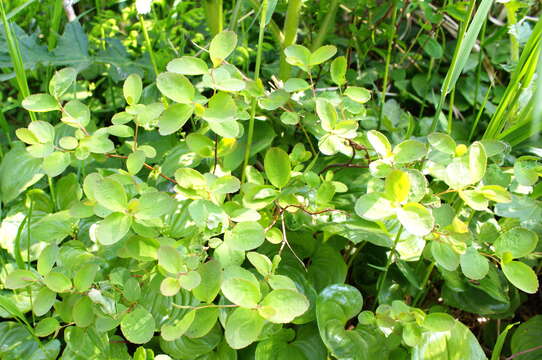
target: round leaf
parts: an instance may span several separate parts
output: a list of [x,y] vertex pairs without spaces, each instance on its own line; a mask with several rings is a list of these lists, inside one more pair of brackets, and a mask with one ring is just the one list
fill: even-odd
[[523,291],[530,294],[535,294],[538,290],[539,285],[538,280],[536,274],[531,267],[522,262],[518,261],[512,261],[510,262],[501,264],[503,272],[506,277],[514,286]]
[[226,30],[216,35],[211,42],[209,50],[210,57],[213,64],[216,67],[222,64],[223,61],[235,50],[237,43],[237,37],[236,33],[232,31]]
[[401,208],[397,210],[397,215],[399,220],[404,227],[409,232],[414,235],[423,236],[427,235],[433,230],[434,224],[434,219],[431,213],[428,209],[421,205],[417,203],[408,203]]
[[536,233],[530,230],[518,227],[516,227],[505,232],[498,237],[494,244],[496,254],[501,257],[507,252],[511,254],[512,258],[520,258],[528,255],[535,250],[538,243],[538,237]]
[[290,178],[291,168],[290,160],[288,154],[283,150],[279,148],[273,147],[268,150],[265,156],[264,163],[264,167],[266,175],[271,183],[275,186],[279,188],[283,188],[288,182]]
[[120,325],[122,333],[126,338],[129,341],[136,344],[142,344],[146,343],[152,339],[156,325],[153,316],[143,307],[138,305],[130,312],[123,317]]
[[134,105],[138,103],[142,93],[142,81],[141,77],[137,74],[130,74],[126,79],[123,85],[123,94],[126,101],[129,105]]
[[179,103],[187,104],[191,103],[193,99],[195,94],[195,90],[193,86],[188,79],[184,76],[179,74],[169,72],[165,72],[158,75],[156,82],[158,88],[162,94],[171,99]]
[[158,120],[159,131],[160,135],[168,135],[174,133],[183,127],[184,125],[193,114],[193,106],[185,104],[173,104],[168,107],[160,116]]
[[233,229],[231,237],[227,239],[227,243],[235,249],[243,251],[251,250],[258,247],[264,243],[265,239],[265,233],[263,227],[257,222],[250,221],[248,222],[242,222],[236,225]]
[[35,112],[46,112],[50,111],[59,110],[60,106],[56,99],[52,96],[47,94],[34,94],[26,97],[22,102],[22,106],[27,110]]
[[480,255],[478,251],[472,247],[469,247],[465,253],[460,256],[460,263],[463,274],[467,277],[474,280],[480,280],[484,278],[487,274],[489,270],[489,262],[484,256]]
[[224,335],[228,345],[234,349],[240,349],[246,347],[258,339],[266,320],[260,316],[257,310],[242,308],[238,308],[228,317],[225,328],[225,333]]
[[274,323],[288,323],[290,322],[307,311],[309,307],[309,302],[305,296],[297,291],[288,289],[278,289],[270,292],[263,300],[260,304],[258,311],[261,316]]

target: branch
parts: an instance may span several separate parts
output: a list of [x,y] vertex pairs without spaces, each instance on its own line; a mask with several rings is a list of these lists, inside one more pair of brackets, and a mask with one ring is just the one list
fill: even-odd
[[541,345],[528,349],[518,352],[505,359],[506,360],[510,360],[525,354],[538,350],[542,349],[542,345]]
[[[167,176],[160,172],[158,172],[158,175],[176,185],[178,185],[177,181]],[[115,158],[126,159],[129,157],[120,155],[112,154],[106,154],[104,155],[110,158]],[[152,171],[157,171],[154,167],[146,163],[144,163],[143,166]]]

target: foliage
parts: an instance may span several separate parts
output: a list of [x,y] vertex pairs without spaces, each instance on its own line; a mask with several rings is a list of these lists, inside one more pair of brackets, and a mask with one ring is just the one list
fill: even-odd
[[[14,69],[18,81],[26,68],[33,93],[20,96],[18,120],[2,122],[7,143],[0,162],[0,317],[0,357],[48,359],[350,359],[487,359],[510,353],[520,360],[539,357],[540,314],[514,327],[539,295],[542,175],[539,139],[525,137],[507,144],[507,132],[536,125],[535,51],[540,51],[540,22],[521,43],[514,37],[512,51],[525,49],[510,77],[510,87],[501,86],[502,103],[495,105],[479,98],[490,79],[481,79],[482,56],[472,53],[477,45],[489,53],[492,45],[475,41],[486,34],[492,2],[484,0],[475,12],[473,1],[435,9],[420,1],[403,8],[400,2],[365,2],[371,14],[380,14],[375,24],[409,14],[424,15],[413,41],[430,67],[408,78],[405,68],[385,69],[378,102],[370,69],[361,73],[360,60],[370,51],[359,37],[376,30],[358,22],[361,11],[351,0],[339,2],[351,12],[354,43],[345,42],[335,21],[340,3],[334,0],[329,9],[318,8],[318,2],[304,2],[303,11],[316,14],[305,26],[322,25],[312,40],[294,41],[299,20],[289,11],[299,11],[300,3],[268,0],[250,10],[261,26],[234,31],[237,23],[225,30],[222,1],[203,0],[203,4],[156,2],[155,15],[172,7],[188,21],[191,14],[206,14],[210,35],[203,35],[178,53],[154,47],[148,35],[145,2],[138,2],[138,25],[147,54],[137,46],[137,35],[105,39],[105,27],[93,22],[88,35],[77,20],[67,23],[55,46],[42,45],[38,37],[11,23],[24,66]],[[429,30],[445,16],[458,19],[466,39],[455,47],[439,43]],[[393,41],[402,42],[393,22],[373,47],[389,65]],[[97,18],[122,22],[135,8],[123,4],[121,20],[97,0]],[[152,21],[155,33],[178,30],[168,17]],[[433,61],[446,58],[452,65],[439,76]],[[13,54],[0,52],[0,66],[11,70]],[[420,103],[420,117],[408,110],[406,98]],[[504,9],[526,16],[537,7],[512,7]],[[238,1],[230,8],[234,19],[247,4]],[[388,81],[398,92],[397,99],[386,96]],[[455,107],[474,114],[465,120],[456,115]],[[277,42],[281,56],[271,57],[272,41]],[[49,69],[45,79],[36,78],[36,69]],[[491,131],[485,133],[479,123],[481,116]],[[432,91],[443,81],[441,98]],[[269,76],[280,68],[281,80]],[[511,94],[518,83],[525,92]],[[285,17],[285,30],[275,23]],[[246,44],[258,40],[255,51]],[[426,107],[437,110],[425,117]]]

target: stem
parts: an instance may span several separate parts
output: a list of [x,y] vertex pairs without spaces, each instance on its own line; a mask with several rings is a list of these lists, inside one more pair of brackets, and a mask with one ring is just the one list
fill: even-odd
[[[516,7],[513,1],[509,3],[505,3],[505,5],[507,16],[507,25],[509,29],[513,26],[517,24]],[[518,62],[519,58],[519,43],[514,33],[510,33],[510,44],[511,60],[514,64]]]
[[139,18],[146,45],[150,55],[151,61],[155,75],[156,77],[158,74],[158,69],[156,60],[152,45],[149,37],[148,33],[143,16],[139,14]]
[[291,70],[291,65],[286,62],[286,58],[283,50],[289,46],[295,43],[299,24],[299,19],[301,11],[302,1],[300,0],[289,0],[283,29],[284,39],[281,45],[280,63],[279,78],[282,80],[286,80],[289,78]]
[[421,299],[422,299],[423,294],[425,293],[424,288],[427,283],[434,268],[435,264],[434,262],[431,262],[429,266],[428,265],[423,281],[422,279],[421,289],[418,293],[413,301],[412,306],[416,307]]
[[[377,283],[377,294],[376,299],[378,301],[382,287],[386,280],[389,269],[392,263],[392,260],[394,256],[396,247],[403,230],[403,226],[401,224],[396,235],[392,249],[387,261],[384,273],[382,275],[379,279]],[[376,300],[375,302],[376,305]]]
[[332,25],[334,25],[336,12],[339,5],[339,0],[332,0],[328,7],[326,15],[323,21],[319,31],[316,37],[311,46],[311,51],[314,51],[320,47],[323,43]]
[[453,118],[453,108],[455,100],[455,92],[456,88],[454,88],[451,93],[449,107],[448,116],[447,133],[449,134],[453,133],[452,132],[453,123],[452,125]]
[[56,194],[52,177],[48,176],[48,183],[50,191],[52,201],[53,205],[53,209],[55,212],[58,208],[56,202]]
[[220,305],[218,304],[209,304],[200,306],[180,305],[173,303],[172,304],[175,308],[186,309],[191,309],[195,310],[207,308],[232,308],[239,307],[239,305],[231,304]]
[[541,345],[525,350],[519,352],[514,354],[504,360],[511,360],[524,354],[526,354],[537,350],[542,349],[542,345]]
[[207,19],[207,22],[210,29],[211,35],[214,37],[223,30],[223,0],[203,0],[204,7]]
[[[261,62],[263,47],[263,43],[265,31],[266,23],[265,23],[267,11],[268,4],[268,0],[263,0],[260,21],[258,44],[256,61],[254,74],[254,78],[255,82],[259,81]],[[252,141],[254,130],[255,115],[256,111],[257,100],[255,97],[252,101],[251,114],[250,113],[249,127],[247,136],[247,140],[244,157],[244,162],[242,172],[242,177],[241,182],[244,183],[246,176],[246,169],[248,165],[248,161],[250,156],[250,150],[252,145]]]
[[394,40],[396,32],[396,27],[395,25],[397,17],[397,12],[398,10],[396,5],[393,5],[392,23],[392,27],[390,35],[388,42],[388,47],[386,56],[386,60],[384,76],[382,89],[380,99],[379,127],[380,128],[382,124],[383,113],[386,93],[388,85],[389,71],[391,60],[391,54]]

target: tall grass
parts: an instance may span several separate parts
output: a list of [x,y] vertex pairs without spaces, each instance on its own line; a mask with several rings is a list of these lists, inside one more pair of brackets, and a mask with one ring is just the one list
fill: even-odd
[[[298,29],[300,16],[301,14],[302,0],[289,0],[285,18],[284,26],[283,30],[284,38],[281,47],[282,50],[295,43]],[[291,66],[286,61],[285,55],[283,51],[281,51],[280,58],[280,63],[279,78],[282,80],[286,80],[290,76],[291,70]]]
[[206,16],[208,26],[209,26],[212,37],[219,33],[223,30],[223,0],[203,0],[203,4]]
[[[0,3],[0,14],[3,23],[6,39],[11,60],[16,76],[16,80],[20,94],[23,99],[31,94],[30,93],[21,53],[20,50],[18,40],[13,33],[9,22],[7,18],[3,0]],[[32,112],[28,112],[32,121],[37,120],[36,115]]]

